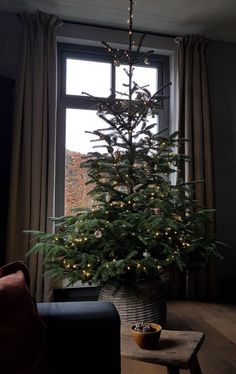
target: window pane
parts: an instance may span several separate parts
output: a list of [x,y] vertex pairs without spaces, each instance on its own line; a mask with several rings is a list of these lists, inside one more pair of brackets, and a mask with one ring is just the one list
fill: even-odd
[[[94,202],[88,194],[92,187],[92,185],[86,185],[88,178],[86,169],[80,167],[81,162],[85,161],[84,156],[93,151],[96,151],[96,144],[100,146],[101,142],[92,141],[98,138],[92,134],[85,132],[88,131],[93,131],[97,129],[103,129],[107,127],[106,123],[101,119],[98,116],[94,110],[86,110],[66,108],[66,149],[65,172],[65,214],[71,214],[71,210],[75,208],[92,207]],[[158,131],[158,116],[149,116],[147,117],[149,125],[155,123],[156,125],[152,130],[153,134]],[[98,151],[102,153],[105,149],[99,147]],[[139,142],[139,137],[137,137],[135,141]]]
[[[66,108],[66,150],[65,173],[65,214],[70,214],[72,209],[80,207],[91,207],[93,203],[91,197],[87,195],[92,186],[90,185],[86,185],[88,178],[85,168],[80,168],[81,162],[85,161],[82,157],[92,151],[97,151],[92,147],[96,146],[96,142],[92,142],[90,141],[97,138],[91,134],[85,133],[85,131],[93,131],[96,129],[106,128],[106,123],[97,116],[96,111]],[[98,152],[102,152],[102,147]]]
[[82,95],[82,91],[88,93],[94,96],[105,97],[109,96],[111,93],[111,64],[107,63],[91,61],[67,58],[66,63],[66,94],[73,95]]
[[[136,82],[139,86],[144,86],[148,85],[146,88],[153,94],[157,91],[158,87],[157,88],[158,76],[158,70],[157,68],[153,68],[143,67],[138,66],[134,68],[133,74],[132,81]],[[118,67],[116,67],[116,91],[128,94],[128,88],[123,86],[123,84],[128,84],[128,76],[125,71],[124,69],[128,69],[126,65],[121,65]],[[126,97],[122,95],[116,94],[116,96],[120,98],[121,97],[125,99]]]

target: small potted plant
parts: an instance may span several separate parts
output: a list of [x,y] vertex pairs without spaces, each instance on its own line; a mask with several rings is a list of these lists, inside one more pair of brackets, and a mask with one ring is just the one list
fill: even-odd
[[140,348],[145,349],[155,349],[158,347],[162,326],[158,324],[146,322],[137,322],[131,326],[131,329],[132,335],[136,343]]

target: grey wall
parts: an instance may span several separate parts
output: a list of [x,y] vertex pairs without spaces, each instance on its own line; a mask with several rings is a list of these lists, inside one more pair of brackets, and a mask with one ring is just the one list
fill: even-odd
[[4,264],[5,260],[5,255],[4,251],[5,245],[5,239],[7,220],[8,201],[10,181],[10,165],[11,161],[12,135],[14,104],[15,80],[17,68],[18,55],[20,48],[20,43],[21,25],[17,16],[13,14],[5,13],[0,12],[0,153],[1,157],[0,172],[1,177],[0,186],[1,195],[0,196],[0,204],[1,208],[0,213],[0,264]]
[[12,13],[8,13],[0,12],[0,75],[2,76],[9,77],[15,79],[16,75],[17,68],[18,62],[18,56],[20,49],[21,25],[20,21],[17,15]]
[[236,44],[217,42],[211,42],[208,49],[209,71],[212,122],[213,142],[213,150],[215,191],[216,222],[219,239],[231,245],[232,249],[224,249],[224,259],[220,265],[220,272],[222,277],[236,277],[236,178]]

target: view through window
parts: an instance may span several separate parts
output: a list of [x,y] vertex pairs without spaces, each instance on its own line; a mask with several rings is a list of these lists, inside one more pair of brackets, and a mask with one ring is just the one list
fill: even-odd
[[[87,154],[96,150],[96,142],[92,141],[96,138],[89,133],[97,129],[106,127],[106,123],[97,115],[97,105],[100,98],[106,98],[112,94],[119,100],[126,99],[128,76],[125,72],[126,65],[114,66],[99,48],[93,53],[86,51],[71,52],[62,49],[61,58],[61,86],[59,102],[63,111],[62,120],[60,126],[64,127],[64,156],[65,164],[64,173],[61,174],[61,179],[63,176],[64,196],[59,200],[64,200],[63,209],[65,214],[70,214],[74,208],[81,208],[92,207],[93,203],[91,198],[88,194],[92,185],[87,185],[88,177],[85,168],[79,167]],[[135,67],[132,80],[140,86],[145,86],[153,95],[163,83],[163,62],[155,59],[148,65]],[[161,119],[159,114],[150,118],[151,123],[155,122],[157,125],[154,131],[158,131]],[[102,147],[98,151],[103,152]]]

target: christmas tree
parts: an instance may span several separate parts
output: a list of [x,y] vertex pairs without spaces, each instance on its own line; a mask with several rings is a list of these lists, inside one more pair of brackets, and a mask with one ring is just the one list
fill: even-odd
[[189,158],[180,152],[185,140],[178,137],[178,131],[169,135],[168,130],[157,132],[157,125],[153,118],[161,109],[161,103],[169,97],[163,94],[170,84],[168,83],[152,95],[146,86],[139,86],[133,79],[134,67],[143,61],[147,62],[152,51],[141,53],[144,34],[136,48],[133,44],[133,0],[130,0],[129,15],[129,49],[125,51],[112,48],[108,43],[102,42],[116,65],[126,64],[127,82],[123,84],[128,88],[128,93],[124,93],[121,99],[111,96],[100,102],[97,109],[98,115],[104,122],[104,127],[93,132],[96,137],[94,141],[94,152],[89,153],[81,166],[87,169],[94,205],[91,209],[75,209],[72,215],[53,218],[56,228],[54,233],[30,231],[37,240],[29,253],[44,252],[46,270],[54,277],[68,279],[71,285],[77,281],[88,282],[98,285],[109,284],[125,284],[159,279],[161,272],[173,267],[183,271],[195,264],[206,263],[210,256],[220,257],[215,237],[208,230],[211,212],[198,205],[194,198],[194,185],[201,182],[186,183],[178,177],[174,184],[171,175],[177,175]]

